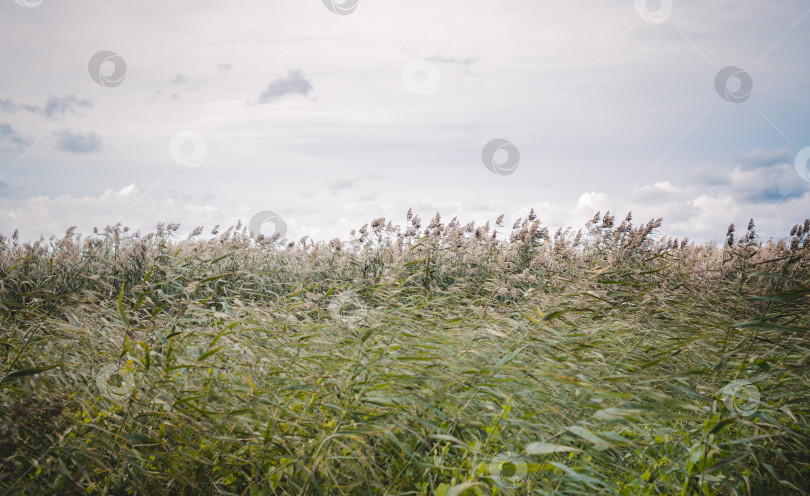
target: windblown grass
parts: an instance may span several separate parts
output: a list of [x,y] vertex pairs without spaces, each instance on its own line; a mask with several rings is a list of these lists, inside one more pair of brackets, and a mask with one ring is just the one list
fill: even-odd
[[[656,238],[661,219],[636,226],[629,217],[617,227],[612,216],[598,214],[582,231],[549,233],[532,214],[517,221],[505,241],[486,226],[443,224],[438,214],[426,228],[410,211],[404,228],[379,219],[353,233],[351,241],[322,243],[251,239],[242,225],[200,240],[201,228],[186,240],[176,239],[176,224],[142,237],[115,226],[84,240],[70,229],[62,240],[24,244],[0,236],[0,491],[4,494],[504,494],[740,495],[808,494],[809,468],[810,222],[806,221],[777,243],[759,241],[752,222],[739,240],[731,227],[722,246]],[[735,399],[726,385],[743,387]]]

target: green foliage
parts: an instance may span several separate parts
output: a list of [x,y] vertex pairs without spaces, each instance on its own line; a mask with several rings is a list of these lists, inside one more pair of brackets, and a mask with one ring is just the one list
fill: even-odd
[[806,222],[777,243],[758,241],[751,224],[745,236],[736,242],[731,228],[722,247],[654,238],[661,220],[635,226],[629,217],[617,227],[611,215],[597,216],[581,232],[559,231],[553,236],[531,214],[504,239],[485,226],[443,224],[438,214],[424,230],[417,215],[403,228],[376,220],[346,243],[252,241],[239,225],[214,238],[174,240],[175,225],[142,237],[114,227],[84,241],[69,231],[63,240],[22,245],[0,236],[0,494],[382,494],[453,495],[494,494],[747,495],[808,494],[810,313],[810,223]]

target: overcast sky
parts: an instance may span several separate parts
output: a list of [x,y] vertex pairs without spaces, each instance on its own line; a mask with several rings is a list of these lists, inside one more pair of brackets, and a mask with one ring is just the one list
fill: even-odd
[[[729,223],[745,224],[753,216],[763,237],[781,237],[810,214],[810,150],[810,6],[804,0],[625,1],[474,0],[412,1],[251,0],[231,2],[209,0],[113,1],[0,0],[0,233],[8,235],[18,228],[25,239],[61,234],[73,224],[84,234],[117,222],[147,233],[159,222],[180,222],[183,231],[249,221],[259,211],[274,211],[286,221],[288,238],[346,239],[350,230],[381,216],[402,224],[410,207],[424,218],[435,215],[482,223],[505,213],[509,224],[533,207],[547,226],[581,226],[599,209],[623,216],[631,209],[637,222],[663,216],[662,234],[705,240],[722,238]],[[271,235],[275,225],[267,222],[261,232]]]

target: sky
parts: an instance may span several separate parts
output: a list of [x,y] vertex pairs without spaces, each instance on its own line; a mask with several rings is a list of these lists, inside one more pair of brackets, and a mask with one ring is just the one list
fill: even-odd
[[381,216],[403,226],[409,208],[422,217],[493,223],[503,213],[509,225],[533,209],[547,227],[581,226],[597,212],[609,210],[619,218],[631,210],[637,222],[664,217],[660,234],[702,241],[721,239],[732,221],[742,230],[752,217],[762,238],[780,238],[810,215],[810,5],[800,0],[699,1],[583,0],[566,2],[539,0],[344,0],[253,1],[175,0],[108,1],[0,0],[0,232],[7,236],[18,228],[23,239],[59,237],[72,225],[83,235],[119,222],[134,231],[151,232],[159,222],[181,223],[180,236],[196,228],[250,223],[266,237],[280,230],[288,239],[347,239],[350,231]]

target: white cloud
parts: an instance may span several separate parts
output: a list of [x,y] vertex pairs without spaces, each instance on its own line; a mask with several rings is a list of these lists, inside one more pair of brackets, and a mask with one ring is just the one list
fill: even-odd
[[0,148],[5,148],[14,150],[18,150],[28,144],[28,140],[20,136],[18,132],[10,125],[6,123],[0,123]]
[[80,110],[92,108],[93,104],[89,100],[72,95],[66,95],[62,96],[51,96],[42,106],[28,103],[19,103],[8,98],[0,99],[0,112],[14,113],[20,111],[25,111],[36,114],[40,114],[50,119],[59,120],[67,114],[71,114],[78,115]]
[[94,132],[83,133],[66,130],[58,132],[55,136],[56,138],[56,148],[60,151],[74,153],[84,154],[97,152],[101,150],[102,142],[101,136]]
[[597,211],[604,213],[611,208],[610,198],[608,194],[600,192],[587,192],[580,195],[569,217],[565,219],[567,225],[576,226],[580,226],[592,218]]
[[265,90],[259,95],[258,103],[263,104],[272,102],[286,95],[294,94],[306,96],[311,92],[313,88],[310,80],[306,78],[301,70],[290,70],[286,75],[278,78],[270,82]]
[[[155,219],[166,222],[173,222],[190,218],[199,219],[211,227],[222,220],[217,213],[217,208],[209,205],[179,202],[171,196],[147,192],[144,188],[133,183],[118,189],[112,189],[105,191],[98,197],[89,196],[79,197],[64,195],[53,198],[42,196],[12,201],[6,200],[0,212],[0,232],[7,233],[19,228],[22,239],[37,239],[42,233],[46,238],[52,235],[59,235],[72,225],[77,225],[81,234],[90,235],[94,226],[100,228],[120,222],[134,230],[152,231],[157,223]],[[192,226],[187,230],[191,230],[197,226]],[[66,220],[72,221],[66,224]]]

